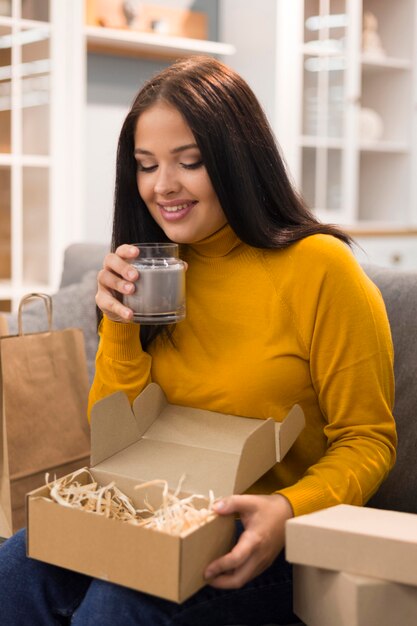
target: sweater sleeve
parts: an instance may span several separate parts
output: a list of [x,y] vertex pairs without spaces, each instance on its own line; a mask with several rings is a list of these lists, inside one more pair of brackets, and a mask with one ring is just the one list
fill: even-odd
[[131,403],[151,380],[151,356],[143,350],[140,341],[138,324],[113,322],[104,316],[99,327],[99,345],[97,350],[95,376],[89,393],[88,416],[90,417],[92,407],[95,402],[117,391],[125,391]]
[[367,277],[349,251],[338,250],[342,244],[338,242],[329,258],[319,259],[313,279],[303,287],[302,301],[306,304],[297,315],[301,334],[305,339],[312,381],[324,420],[324,432],[327,442],[327,451],[295,484],[279,491],[291,502],[295,516],[342,503],[364,505],[386,477],[395,462],[396,431],[392,410],[394,398],[393,349],[389,325],[383,301],[378,289]]

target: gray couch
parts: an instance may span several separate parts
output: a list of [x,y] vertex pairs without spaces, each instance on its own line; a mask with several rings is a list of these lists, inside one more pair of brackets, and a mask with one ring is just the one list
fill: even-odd
[[[389,477],[369,503],[369,506],[417,513],[417,478],[415,467],[417,456],[417,271],[405,271],[385,269],[374,265],[367,265],[363,268],[380,289],[385,302],[391,326],[395,351],[396,397],[394,413],[396,418],[399,438],[397,462]],[[79,326],[84,332],[89,373],[92,380],[94,370],[94,361],[97,344],[95,303],[96,279],[97,271],[101,266],[106,250],[105,246],[98,244],[75,244],[66,249],[60,290],[53,296],[54,327]],[[27,332],[43,330],[45,322],[42,303],[33,303],[24,311],[24,327]],[[13,333],[17,332],[17,321],[15,315],[8,315],[9,332]]]

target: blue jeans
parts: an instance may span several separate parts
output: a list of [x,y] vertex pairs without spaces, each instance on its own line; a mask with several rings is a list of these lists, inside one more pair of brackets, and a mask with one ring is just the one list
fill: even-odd
[[288,624],[298,621],[292,612],[292,584],[291,567],[285,560],[283,552],[269,569],[239,590],[219,590],[206,586],[182,604],[178,604],[89,577],[26,557],[26,546],[25,531],[21,530],[0,547],[0,624],[6,626],[55,626],[61,624],[77,626],[215,626],[238,624],[258,626],[269,623]]

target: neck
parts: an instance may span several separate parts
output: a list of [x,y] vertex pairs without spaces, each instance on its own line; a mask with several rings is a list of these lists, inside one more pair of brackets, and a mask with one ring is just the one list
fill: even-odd
[[225,256],[232,250],[242,243],[231,228],[229,224],[227,224],[214,233],[200,241],[189,245],[189,247],[200,255],[208,257],[218,257]]

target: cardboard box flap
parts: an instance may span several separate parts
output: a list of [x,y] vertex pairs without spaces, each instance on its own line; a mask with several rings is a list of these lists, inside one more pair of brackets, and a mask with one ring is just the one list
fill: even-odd
[[234,482],[233,489],[222,495],[227,495],[233,493],[242,493],[274,465],[276,461],[275,426],[274,420],[270,419],[261,422],[261,427],[251,434],[244,443]]
[[305,417],[302,408],[296,404],[291,409],[283,421],[275,424],[276,440],[277,461],[281,461],[285,456],[305,426]]
[[[267,471],[272,467],[270,460],[270,451],[266,449],[265,438],[265,433],[258,429],[250,435],[244,444],[238,469],[233,493],[241,493],[244,491]],[[271,418],[265,421],[265,429],[269,427],[271,431],[267,438],[269,443],[269,437],[272,441],[275,433],[275,461],[280,462],[284,457],[293,444],[305,425],[305,419],[303,411],[299,405],[294,405],[281,423],[277,423]],[[253,479],[254,471],[254,467],[258,469],[258,474],[257,478]],[[252,478],[251,482],[248,481]]]
[[161,387],[155,383],[152,383],[147,385],[143,391],[137,396],[133,403],[133,412],[136,418],[141,437],[161,414],[168,405],[168,402],[164,393]]
[[[126,395],[120,391],[100,401],[93,407],[91,422],[92,465],[101,472],[110,473],[119,477],[128,476],[140,482],[158,478],[167,480],[171,489],[175,489],[181,476],[185,473],[184,490],[190,492],[206,493],[212,488],[216,496],[242,492],[282,458],[295,439],[303,425],[303,413],[299,407],[293,408],[282,423],[277,423],[272,419],[265,420],[222,414],[211,411],[169,404],[160,386],[151,382],[135,400],[131,409]],[[119,395],[125,396],[123,403]]]
[[92,407],[91,416],[91,464],[94,465],[122,450],[136,441],[140,437],[140,433],[138,425],[134,415],[133,415],[127,395],[121,391],[113,394],[99,401]]

